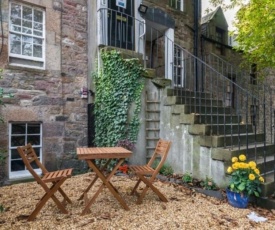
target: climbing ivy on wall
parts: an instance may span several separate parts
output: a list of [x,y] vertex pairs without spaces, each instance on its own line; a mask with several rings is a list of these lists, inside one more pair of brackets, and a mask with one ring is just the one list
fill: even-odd
[[101,57],[102,63],[101,67],[94,76],[96,92],[95,107],[95,131],[96,133],[95,142],[97,146],[114,146],[121,140],[129,140],[133,142],[136,142],[140,124],[139,116],[141,109],[141,96],[144,85],[144,80],[142,76],[145,74],[145,69],[140,64],[138,59],[123,59],[120,53],[114,50],[110,51],[103,51],[101,53]]

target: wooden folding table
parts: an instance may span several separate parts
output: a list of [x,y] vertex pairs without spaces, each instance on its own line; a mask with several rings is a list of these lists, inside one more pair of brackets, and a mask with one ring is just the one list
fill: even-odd
[[[120,195],[117,189],[113,185],[110,181],[111,177],[115,174],[120,165],[124,162],[125,159],[131,156],[132,152],[124,148],[120,147],[87,147],[83,148],[77,148],[78,159],[82,160],[86,160],[89,166],[96,174],[93,180],[83,193],[79,199],[84,199],[85,203],[85,207],[81,214],[82,215],[86,214],[90,212],[90,207],[104,187],[106,186],[123,207],[127,210],[129,210],[129,208],[124,200]],[[87,194],[99,177],[102,181],[102,184],[90,200],[87,195]],[[111,172],[104,176],[104,171],[112,159],[117,159],[116,164]],[[96,159],[106,159],[107,161],[103,167],[98,167],[95,162]]]

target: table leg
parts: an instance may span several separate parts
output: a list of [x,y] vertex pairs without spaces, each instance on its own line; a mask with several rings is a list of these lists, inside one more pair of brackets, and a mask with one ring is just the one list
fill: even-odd
[[[88,187],[87,187],[80,197],[79,196],[78,200],[82,200],[83,199],[86,194],[87,196],[87,194],[94,184],[98,178],[98,176],[96,173],[95,177]],[[111,161],[111,159],[109,159],[100,170],[103,171],[108,165]]]
[[98,190],[91,199],[86,205],[81,215],[82,215],[86,214],[89,210],[90,207],[97,197],[102,190],[104,186],[106,186],[114,196],[124,208],[124,209],[129,210],[129,208],[126,203],[120,195],[116,188],[114,187],[110,181],[111,178],[115,173],[120,165],[123,163],[124,159],[122,158],[121,160],[120,158],[116,165],[107,177],[105,177],[101,170],[100,170],[92,160],[88,160],[87,162],[90,168],[92,168],[96,175],[98,177],[102,180],[103,184],[100,186]]

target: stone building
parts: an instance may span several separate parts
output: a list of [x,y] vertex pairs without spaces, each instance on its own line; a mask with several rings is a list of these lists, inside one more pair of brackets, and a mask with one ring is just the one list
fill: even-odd
[[[255,103],[257,98],[248,93],[239,84],[239,79],[246,79],[238,76],[235,67],[228,62],[233,60],[238,66],[240,57],[228,44],[227,23],[220,8],[203,18],[201,25],[201,0],[46,0],[11,0],[2,1],[1,24],[4,32],[1,37],[0,68],[4,69],[0,85],[4,92],[13,94],[14,98],[3,98],[5,105],[0,107],[5,122],[0,124],[0,147],[7,150],[8,156],[5,172],[8,180],[18,180],[29,176],[16,151],[16,147],[31,142],[34,146],[40,158],[49,170],[72,165],[77,171],[86,165],[76,159],[76,147],[81,146],[93,145],[93,107],[96,90],[92,73],[101,65],[100,52],[101,48],[118,49],[127,57],[138,57],[149,73],[142,96],[142,110],[140,116],[141,124],[135,151],[129,163],[145,163],[150,156],[158,138],[173,140],[167,161],[177,173],[191,172],[196,178],[203,179],[207,176],[213,178],[218,185],[225,186],[227,179],[225,171],[231,156],[236,155],[241,151],[246,151],[257,158],[256,148],[261,152],[267,145],[263,135],[256,130],[255,110],[261,106]],[[269,143],[268,147],[271,154],[274,146]],[[240,109],[236,109],[235,102],[238,102]],[[240,97],[237,89],[244,94]],[[265,130],[265,123],[260,131]],[[275,121],[271,116],[270,121]]]
[[0,146],[8,151],[8,158],[5,171],[8,179],[13,180],[19,179],[29,175],[17,153],[16,146],[23,145],[29,142],[33,144],[40,158],[49,170],[55,169],[62,166],[59,159],[65,158],[73,158],[75,154],[75,147],[81,145],[87,145],[87,81],[89,77],[88,70],[88,32],[88,13],[86,0],[66,0],[62,1],[56,0],[39,1],[41,0],[11,1],[2,1],[2,19],[1,24],[3,31],[0,41],[2,45],[0,60],[0,68],[4,69],[0,87],[7,93],[12,93],[14,98],[2,98],[6,106],[1,106],[1,113],[5,122],[0,128]]
[[[9,153],[5,170],[8,180],[15,180],[25,178],[29,175],[17,153],[16,147],[31,142],[35,148],[40,158],[49,170],[64,166],[64,160],[74,158],[76,146],[88,146],[88,112],[89,104],[93,103],[93,97],[89,94],[89,90],[95,90],[90,75],[95,69],[100,47],[105,46],[112,46],[139,53],[145,57],[150,68],[160,65],[160,78],[167,76],[172,79],[172,67],[166,68],[164,62],[173,59],[174,47],[166,49],[174,42],[193,52],[194,48],[194,23],[201,15],[195,15],[194,6],[200,11],[199,0],[195,5],[193,0],[180,1],[168,0],[157,1],[149,0],[145,1],[78,0],[51,0],[47,1],[33,0],[11,0],[7,1],[1,1],[2,7],[1,25],[4,30],[0,41],[2,45],[0,60],[0,67],[4,70],[0,85],[4,92],[13,94],[13,98],[2,98],[6,106],[1,106],[1,113],[5,122],[0,125],[0,146]],[[143,48],[145,44],[147,51],[156,39],[160,40],[158,48],[153,49],[149,56]],[[122,27],[121,34],[109,33],[108,31],[118,25]],[[149,81],[147,86],[158,92],[157,88]],[[157,53],[162,49],[168,50],[166,54]],[[141,39],[141,31],[148,37]],[[113,18],[108,17],[108,11],[112,13]],[[142,12],[142,7],[146,8],[147,12]],[[142,144],[146,140],[138,140]],[[150,34],[147,28],[151,29]],[[165,37],[170,39],[165,41]]]

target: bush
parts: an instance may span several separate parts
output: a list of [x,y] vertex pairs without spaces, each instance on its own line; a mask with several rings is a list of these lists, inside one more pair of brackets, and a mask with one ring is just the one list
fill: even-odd
[[206,178],[205,180],[201,182],[201,187],[202,185],[203,189],[210,190],[217,190],[218,188],[216,184],[213,180],[212,178],[206,177]]
[[192,183],[193,179],[192,175],[190,174],[192,173],[185,172],[187,173],[183,174],[182,181],[185,183]]
[[[165,176],[169,176],[173,175],[174,171],[172,167],[167,163],[164,163],[159,172],[160,174]],[[160,161],[159,160],[155,160],[152,166],[152,168],[156,169],[156,168],[158,165]]]

